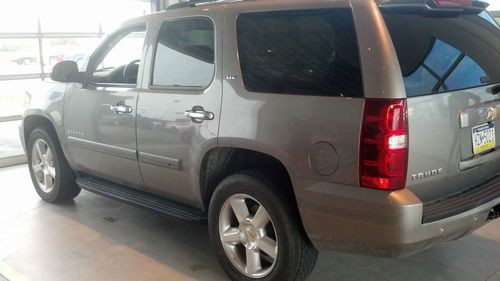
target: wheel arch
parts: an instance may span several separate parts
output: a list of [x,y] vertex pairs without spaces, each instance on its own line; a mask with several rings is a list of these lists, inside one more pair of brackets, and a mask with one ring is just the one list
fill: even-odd
[[283,187],[284,191],[289,192],[294,198],[293,202],[294,206],[298,210],[292,179],[293,173],[288,165],[279,157],[268,152],[251,148],[246,148],[235,146],[227,146],[213,148],[207,151],[204,156],[201,164],[199,182],[200,180],[200,194],[205,211],[208,210],[211,198],[218,184],[226,177],[240,171],[252,169],[259,170],[279,183]]
[[55,124],[54,120],[41,112],[35,111],[30,113],[25,113],[22,124],[22,133],[20,134],[22,139],[22,144],[27,152],[27,147],[30,135],[33,130],[41,126],[46,126],[51,129],[53,133],[58,137],[54,140],[52,140],[60,146],[66,159],[68,159],[66,150],[63,144],[63,132],[57,129],[58,128]]
[[33,130],[41,126],[45,125],[49,127],[57,133],[57,132],[53,123],[50,119],[50,118],[44,115],[40,114],[32,114],[30,115],[24,116],[22,125],[23,127],[23,132],[24,144],[26,145],[28,141],[30,135]]

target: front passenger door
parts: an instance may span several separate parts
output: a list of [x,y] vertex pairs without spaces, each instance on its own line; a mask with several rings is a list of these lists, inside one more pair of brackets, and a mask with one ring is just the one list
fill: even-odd
[[67,91],[65,102],[64,126],[67,137],[69,152],[73,164],[78,171],[130,186],[139,187],[143,185],[137,160],[135,124],[138,91],[137,87],[142,71],[143,52],[146,29],[145,24],[137,24],[123,29],[111,35],[98,49],[91,57],[87,69],[87,77],[83,87],[76,85],[70,85]]

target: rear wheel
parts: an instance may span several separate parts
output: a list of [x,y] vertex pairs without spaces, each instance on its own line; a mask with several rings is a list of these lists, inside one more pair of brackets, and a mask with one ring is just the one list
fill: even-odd
[[57,202],[72,199],[80,193],[80,188],[76,185],[74,173],[69,166],[58,143],[56,142],[57,138],[55,132],[49,127],[45,126],[41,126],[32,131],[28,140],[28,144],[27,148],[30,174],[35,188],[40,197],[44,200],[50,202]]
[[293,198],[280,190],[278,185],[260,173],[250,171],[230,176],[222,181],[215,191],[210,204],[209,215],[209,224],[211,240],[215,246],[218,259],[226,272],[232,280],[304,280],[312,272],[317,256],[317,252],[313,247],[300,226],[297,212],[292,206]]

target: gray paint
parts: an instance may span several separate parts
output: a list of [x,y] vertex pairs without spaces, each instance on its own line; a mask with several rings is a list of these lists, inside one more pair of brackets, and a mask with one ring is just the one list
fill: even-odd
[[136,159],[136,150],[124,148],[117,146],[109,145],[98,142],[91,141],[70,136],[68,138],[68,144],[72,146],[76,146],[84,149],[88,149],[97,152],[106,154],[123,158],[135,161]]
[[[425,203],[476,185],[495,175],[500,173],[500,158],[498,153],[494,153],[473,157],[472,152],[472,127],[486,120],[469,118],[469,127],[460,128],[460,116],[468,108],[488,108],[492,103],[500,104],[499,97],[491,94],[488,86],[464,91],[444,93],[442,94],[408,98],[409,124],[409,160],[408,175],[418,174],[428,170],[443,169],[439,175],[418,180],[412,180],[411,176],[407,176],[407,187],[411,190]],[[500,130],[496,129],[496,140],[500,139]],[[499,126],[498,119],[496,119],[497,129]]]
[[375,1],[358,0],[351,0],[355,22],[357,26],[357,34],[360,53],[361,64],[363,69],[364,93],[366,98],[405,98],[406,96],[400,65],[397,58],[393,44],[382,15]]
[[[69,154],[68,160],[76,170],[80,170],[86,173],[104,177],[122,183],[134,185],[143,185],[142,179],[137,161],[136,131],[135,126],[136,108],[138,89],[132,89],[113,87],[98,87],[89,85],[85,88],[75,86],[69,87],[66,93],[65,103],[64,122],[63,128],[65,132],[74,131],[81,133],[79,145],[74,146],[75,142],[69,142],[67,148]],[[109,107],[119,103],[123,103],[133,108],[132,114],[117,114]],[[85,140],[89,145],[85,148],[80,144]]]
[[[182,163],[182,169],[169,169],[143,161],[139,163],[145,184],[149,190],[157,194],[169,197],[202,208],[202,203],[199,184],[199,172],[203,157],[207,151],[217,147],[217,135],[219,128],[222,93],[222,38],[223,32],[221,27],[224,23],[223,6],[216,6],[208,9],[190,9],[185,11],[179,10],[174,13],[168,12],[151,16],[149,23],[151,32],[147,35],[146,44],[146,56],[144,62],[145,71],[142,83],[142,89],[138,103],[137,133],[138,149],[139,153],[146,153],[160,157],[179,159]],[[185,18],[189,16],[191,18],[206,18],[214,22],[216,52],[215,57],[215,73],[211,84],[204,89],[195,88],[191,89],[170,87],[166,88],[151,86],[152,70],[157,34],[162,24],[167,21]],[[195,106],[201,106],[207,111],[214,112],[214,119],[197,123],[185,116],[185,110],[190,110]]]
[[[384,255],[398,255],[412,253],[440,242],[457,238],[482,225],[490,207],[500,204],[500,198],[462,214],[429,224],[421,224],[423,203],[456,192],[471,184],[498,173],[500,159],[497,153],[471,159],[470,144],[466,140],[470,135],[469,128],[459,129],[459,114],[472,105],[466,97],[472,97],[476,104],[483,102],[498,104],[498,98],[490,94],[487,88],[408,99],[410,134],[410,157],[407,188],[392,192],[359,188],[359,138],[364,99],[255,93],[246,91],[241,80],[236,44],[235,21],[241,12],[342,7],[353,7],[362,64],[365,95],[370,98],[406,98],[401,73],[391,40],[376,4],[370,0],[342,0],[278,1],[250,1],[175,10],[150,15],[129,21],[124,26],[148,21],[148,32],[145,42],[137,88],[97,87],[91,85],[50,83],[33,96],[31,107],[25,113],[25,118],[31,115],[44,116],[54,125],[69,163],[75,170],[125,184],[202,208],[203,204],[200,192],[200,172],[202,160],[209,150],[219,147],[243,148],[267,154],[281,162],[290,175],[304,229],[318,249],[335,249]],[[150,86],[152,59],[156,35],[163,20],[187,17],[209,17],[216,25],[216,71],[211,85],[205,89],[163,89]],[[334,173],[323,176],[313,169],[308,160],[313,146],[319,142],[329,143],[338,154],[338,165]],[[214,119],[196,123],[185,117],[184,111],[199,105],[214,113]],[[133,108],[132,114],[117,115],[110,111],[109,106],[121,101]],[[443,172],[412,182],[411,175],[439,169]],[[78,145],[69,145],[67,131],[78,132]],[[428,132],[437,133],[439,141],[429,142]],[[459,165],[465,161],[468,171],[459,171]],[[469,117],[469,124],[480,121]]]

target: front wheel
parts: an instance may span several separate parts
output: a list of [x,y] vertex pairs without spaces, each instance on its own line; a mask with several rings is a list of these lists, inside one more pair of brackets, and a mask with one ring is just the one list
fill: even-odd
[[311,272],[314,267],[317,256],[317,252],[310,243],[300,225],[297,212],[294,207],[293,197],[281,191],[280,186],[262,174],[252,171],[231,175],[221,182],[214,192],[209,209],[209,229],[212,242],[215,246],[218,259],[226,272],[232,280],[304,280]]
[[57,137],[54,131],[50,127],[42,126],[33,130],[29,136],[27,148],[30,174],[35,188],[40,197],[44,200],[50,202],[57,202],[72,199],[80,193],[80,188],[76,185],[74,173],[69,166],[57,141]]

